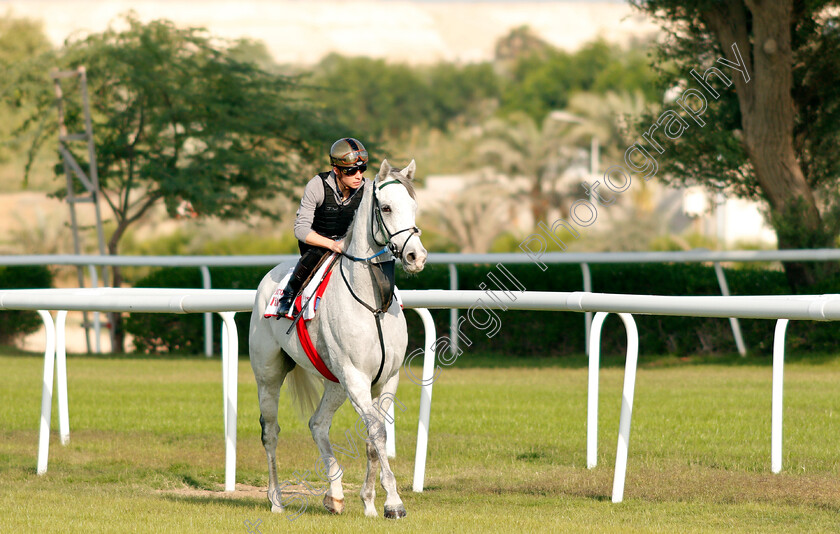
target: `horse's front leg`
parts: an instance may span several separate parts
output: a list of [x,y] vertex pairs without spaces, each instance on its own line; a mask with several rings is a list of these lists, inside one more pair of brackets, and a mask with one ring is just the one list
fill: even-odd
[[325,392],[317,409],[309,421],[309,426],[314,440],[319,449],[321,465],[317,467],[319,477],[326,480],[329,484],[329,488],[325,494],[323,502],[326,509],[332,513],[341,514],[345,506],[342,483],[342,470],[335,458],[329,438],[329,432],[334,414],[343,403],[347,396],[341,385],[327,380],[325,387]]
[[350,380],[346,377],[348,395],[354,407],[364,422],[367,429],[367,449],[368,463],[366,477],[360,494],[365,508],[365,516],[376,516],[376,511],[374,502],[375,492],[375,476],[377,464],[379,464],[381,484],[386,493],[384,512],[385,518],[394,519],[404,517],[407,513],[397,491],[396,480],[390,467],[386,452],[386,432],[383,417],[394,397],[399,377],[395,375],[389,379],[385,385],[379,398],[386,399],[381,406],[375,405],[370,395],[369,384],[362,376],[358,381]]
[[[361,490],[360,495],[364,508],[364,512],[366,516],[371,517],[377,516],[375,504],[375,491],[376,475],[380,466],[379,457],[372,439],[366,440],[367,468],[365,478]],[[379,398],[373,400],[375,406],[378,406]]]

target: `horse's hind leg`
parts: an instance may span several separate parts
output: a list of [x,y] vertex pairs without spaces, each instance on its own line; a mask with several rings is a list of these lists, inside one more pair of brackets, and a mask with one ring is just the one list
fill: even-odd
[[286,376],[295,366],[295,362],[282,351],[278,351],[274,357],[268,358],[255,358],[253,354],[251,359],[257,384],[260,409],[261,440],[266,452],[269,476],[268,498],[271,504],[271,512],[283,512],[283,507],[277,478],[276,461],[276,450],[280,428],[277,421],[278,407],[280,390]]
[[329,439],[329,432],[334,414],[343,403],[347,396],[341,385],[330,381],[326,381],[324,394],[318,407],[309,422],[310,431],[321,455],[320,459],[323,465],[323,473],[320,465],[316,467],[316,475],[328,482],[330,486],[325,495],[323,502],[326,509],[332,513],[341,514],[345,506],[342,483],[342,470],[335,457]]
[[[396,519],[406,516],[407,512],[398,494],[395,477],[390,467],[386,452],[386,433],[383,416],[389,405],[387,400],[383,402],[384,406],[375,406],[371,397],[369,381],[362,377],[357,380],[353,380],[346,377],[347,394],[357,412],[365,423],[368,435],[367,443],[368,469],[361,493],[366,515],[375,517],[376,513],[374,501],[375,491],[374,487],[376,464],[377,458],[380,469],[380,476],[381,484],[386,493],[384,516],[390,519]],[[400,375],[393,375],[383,387],[379,398],[387,398],[392,402]]]

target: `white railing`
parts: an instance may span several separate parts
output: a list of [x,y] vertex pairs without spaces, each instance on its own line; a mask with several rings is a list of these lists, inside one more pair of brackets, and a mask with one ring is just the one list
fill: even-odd
[[[627,328],[628,341],[612,500],[620,503],[623,499],[638,352],[638,336],[631,313],[707,317],[737,317],[778,320],[774,342],[772,407],[771,412],[771,470],[778,474],[782,465],[782,386],[785,329],[789,320],[808,320],[831,321],[840,320],[840,295],[673,297],[663,296],[599,294],[583,292],[521,292],[512,303],[504,292],[490,292],[491,299],[485,302],[486,291],[407,291],[400,292],[405,307],[416,309],[423,319],[426,333],[413,489],[418,492],[423,490],[433,381],[435,374],[434,327],[426,308],[472,308],[502,309],[596,312],[590,342],[587,423],[587,466],[595,467],[597,455],[597,410],[600,330],[607,313],[618,313]],[[227,333],[223,361],[223,385],[225,401],[226,455],[226,491],[233,491],[235,480],[236,413],[238,369],[237,336],[233,315],[237,312],[251,310],[255,292],[244,290],[139,289],[8,290],[0,291],[0,309],[38,310],[45,321],[48,339],[45,362],[38,472],[46,471],[54,362],[58,363],[59,412],[62,443],[69,434],[66,406],[66,374],[61,334],[56,344],[56,330],[62,331],[66,310],[156,312],[215,312],[223,315]],[[53,328],[51,316],[45,310],[58,310],[58,329]]]
[[[46,342],[37,469],[38,474],[46,474],[48,463],[50,426],[53,391],[53,382],[57,383],[60,441],[64,446],[70,441],[66,365],[65,326],[67,311],[178,313],[217,313],[223,318],[222,348],[222,373],[226,453],[225,472],[225,491],[235,491],[238,372],[238,334],[234,319],[236,312],[251,311],[256,293],[252,290],[156,289],[146,288],[117,289],[113,288],[0,290],[0,310],[32,310],[38,312],[45,324]],[[427,335],[432,337],[425,344],[430,345],[434,338],[434,322],[426,309],[415,309],[422,319]],[[391,405],[387,447],[389,456],[395,456],[393,421],[394,409]],[[58,310],[54,322],[48,310]]]
[[[745,251],[711,251],[698,249],[689,251],[665,252],[619,252],[601,253],[545,252],[532,250],[530,254],[514,253],[481,254],[431,253],[426,262],[430,264],[445,264],[449,266],[450,290],[459,290],[457,264],[579,264],[582,272],[582,289],[588,293],[594,290],[588,264],[635,263],[677,263],[708,262],[713,264],[722,296],[729,296],[730,293],[721,262],[817,261],[840,261],[840,249],[812,249]],[[203,289],[211,289],[212,285],[209,267],[254,266],[270,266],[297,259],[298,255],[195,256],[18,255],[0,256],[0,265],[64,265],[87,266],[94,288],[99,284],[95,266],[155,266],[196,267],[200,269]],[[206,313],[204,319],[205,356],[212,356],[213,338],[211,313]],[[729,317],[737,350],[744,356],[747,349],[736,317]],[[450,313],[450,335],[453,353],[458,351],[457,325],[459,317],[457,308],[451,308]],[[584,312],[585,350],[589,349],[589,334],[591,330],[592,312]],[[99,353],[99,316],[94,319],[95,337]]]

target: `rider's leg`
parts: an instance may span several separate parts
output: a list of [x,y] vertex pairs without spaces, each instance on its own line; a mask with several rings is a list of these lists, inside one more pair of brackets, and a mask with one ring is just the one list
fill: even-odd
[[331,251],[320,247],[311,247],[303,253],[289,281],[284,289],[282,298],[280,300],[277,315],[278,318],[286,315],[291,308],[294,300],[306,281],[318,265],[322,258]]

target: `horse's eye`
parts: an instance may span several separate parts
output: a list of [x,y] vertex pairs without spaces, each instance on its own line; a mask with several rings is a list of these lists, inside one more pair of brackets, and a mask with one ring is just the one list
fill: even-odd
[[391,210],[390,206],[382,206],[382,211],[386,213],[390,213],[391,211]]

